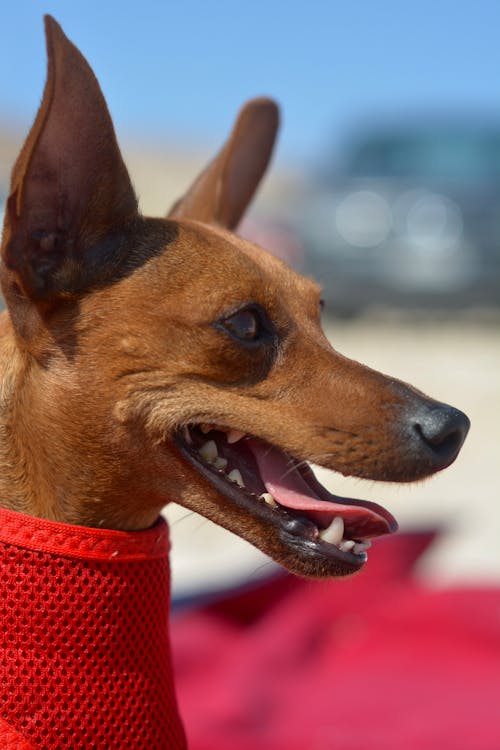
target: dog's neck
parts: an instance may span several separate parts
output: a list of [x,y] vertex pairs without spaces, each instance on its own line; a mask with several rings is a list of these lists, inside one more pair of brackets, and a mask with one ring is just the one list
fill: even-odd
[[39,518],[70,521],[66,505],[65,476],[67,468],[58,431],[53,429],[50,435],[44,435],[51,420],[45,413],[44,390],[39,378],[33,376],[33,369],[37,367],[36,362],[19,347],[8,315],[4,313],[1,318],[0,331],[1,390],[0,397],[0,504],[6,508]]
[[[38,493],[44,482],[43,474],[35,484],[31,480],[32,473],[36,473],[30,448],[33,444],[33,435],[26,435],[22,411],[18,404],[23,403],[27,372],[27,364],[25,358],[20,354],[8,315],[4,312],[0,318],[0,505],[8,509],[33,515],[45,515],[50,518],[52,514],[43,512]],[[33,418],[31,426],[34,434],[38,428]]]
[[[113,472],[113,457],[99,441],[99,429],[106,429],[97,420],[91,425],[78,421],[78,407],[69,415],[55,408],[64,394],[54,391],[49,372],[19,345],[8,314],[4,313],[0,319],[0,506],[35,517],[84,526],[126,530],[136,530],[150,527],[155,521],[164,502],[153,503],[146,489],[142,489],[139,478],[117,476],[119,472]],[[92,392],[80,395],[84,412],[84,401],[93,406]]]

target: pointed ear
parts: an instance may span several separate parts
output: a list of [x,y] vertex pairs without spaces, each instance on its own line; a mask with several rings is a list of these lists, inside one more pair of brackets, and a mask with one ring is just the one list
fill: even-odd
[[[10,196],[7,203],[2,250],[2,284],[8,301],[10,291],[15,290],[14,297],[19,297],[19,289],[28,298],[35,301],[49,300],[58,295],[71,293],[83,283],[86,252],[100,242],[111,231],[115,232],[137,215],[137,201],[118,147],[111,119],[97,80],[83,56],[67,38],[52,17],[46,15],[45,24],[48,59],[48,74],[43,99],[35,122],[13,169]],[[92,264],[97,264],[94,252]]]
[[253,196],[270,160],[279,123],[279,111],[275,102],[266,98],[257,98],[246,103],[238,117],[228,140],[220,152],[196,180],[185,195],[174,205],[169,214],[169,218],[188,218],[219,225],[232,230],[236,227]]

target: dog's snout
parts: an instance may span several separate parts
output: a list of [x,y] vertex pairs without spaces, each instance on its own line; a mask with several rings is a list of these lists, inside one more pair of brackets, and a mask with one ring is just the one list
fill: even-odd
[[432,453],[437,468],[443,468],[451,463],[457,456],[467,435],[470,425],[470,421],[464,413],[446,404],[433,404],[432,406],[422,405],[417,412],[412,415],[412,427],[414,432]]

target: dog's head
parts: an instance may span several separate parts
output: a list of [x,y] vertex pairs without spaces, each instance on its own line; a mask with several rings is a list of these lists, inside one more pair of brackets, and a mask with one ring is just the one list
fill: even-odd
[[44,474],[36,511],[71,522],[137,529],[151,524],[163,505],[173,499],[241,535],[295,572],[313,575],[343,575],[362,567],[368,539],[395,529],[393,516],[376,504],[334,497],[317,482],[309,466],[310,461],[346,474],[380,480],[404,482],[420,479],[453,462],[467,433],[468,419],[454,408],[430,400],[414,389],[344,357],[331,348],[320,326],[320,288],[269,254],[233,234],[269,161],[278,124],[277,106],[267,98],[250,101],[241,112],[227,144],[165,219],[142,218],[99,85],[83,57],[51,18],[47,18],[48,78],[40,111],[14,169],[3,237],[1,279],[24,376],[17,397],[17,412],[29,406],[32,463]]

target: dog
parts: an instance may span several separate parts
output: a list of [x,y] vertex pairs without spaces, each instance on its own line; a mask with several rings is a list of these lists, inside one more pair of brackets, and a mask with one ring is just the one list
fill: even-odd
[[465,414],[335,352],[321,330],[321,288],[234,232],[271,158],[279,118],[276,103],[263,97],[245,104],[223,149],[164,218],[141,217],[102,92],[88,64],[51,17],[45,17],[49,70],[43,99],[34,124],[15,165],[5,214],[0,280],[7,307],[0,320],[1,404],[0,455],[2,578],[1,736],[5,747],[88,748],[183,748],[186,742],[175,702],[168,639],[168,540],[161,511],[172,499],[240,535],[296,574],[317,577],[349,575],[363,568],[371,539],[397,529],[393,515],[375,503],[333,496],[314,478],[310,461],[348,475],[393,482],[409,482],[427,477],[454,462],[470,426]]

